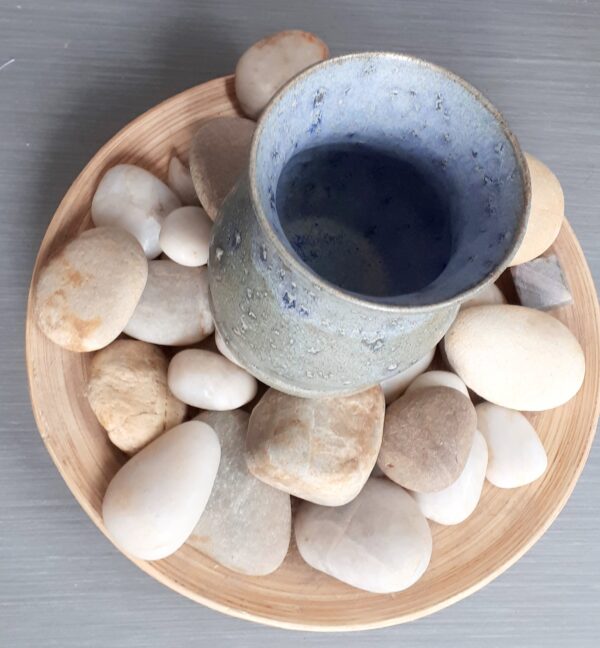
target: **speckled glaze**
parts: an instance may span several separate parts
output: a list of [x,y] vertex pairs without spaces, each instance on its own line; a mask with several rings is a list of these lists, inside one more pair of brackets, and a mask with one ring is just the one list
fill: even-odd
[[[213,230],[209,262],[211,298],[216,327],[236,360],[262,381],[282,391],[304,397],[350,393],[390,377],[414,363],[440,340],[455,318],[460,303],[497,278],[515,253],[526,225],[530,199],[530,179],[519,145],[496,109],[476,90],[448,71],[416,58],[390,53],[361,53],[330,59],[299,74],[276,95],[261,117],[253,139],[249,168],[226,199]],[[294,155],[311,147],[355,142],[399,157],[435,181],[447,200],[452,232],[451,252],[440,275],[419,291],[394,293],[393,286],[382,294],[361,294],[340,288],[318,274],[299,257],[284,232],[277,210],[277,185],[283,169]],[[374,204],[371,218],[376,227],[380,213]],[[366,271],[357,262],[356,273]]]

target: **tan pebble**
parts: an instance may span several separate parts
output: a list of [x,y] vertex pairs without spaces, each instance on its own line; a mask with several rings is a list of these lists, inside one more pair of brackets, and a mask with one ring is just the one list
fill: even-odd
[[507,302],[505,296],[496,284],[488,284],[488,285],[476,293],[473,297],[462,303],[461,308],[462,309],[468,308],[474,306],[492,304],[502,304]]
[[303,499],[328,506],[339,506],[352,500],[360,491],[372,470],[378,455],[383,427],[384,399],[382,390],[378,386],[351,396],[313,399],[300,398],[269,389],[252,411],[247,436],[247,460],[250,471],[262,481]]
[[101,425],[107,430],[110,440],[125,453],[134,454],[163,432],[182,422],[187,410],[186,406],[172,395],[167,385],[167,371],[168,361],[163,351],[154,345],[135,340],[120,339],[95,354],[90,365],[87,394],[90,405]]
[[567,327],[549,314],[536,310],[514,305],[491,305],[470,308],[461,312],[446,335],[444,345],[448,360],[453,369],[470,388],[486,400],[505,407],[518,410],[539,411],[562,405],[575,395],[581,386],[585,373],[585,358],[579,342]]
[[528,165],[531,179],[531,205],[529,219],[525,235],[520,246],[510,264],[512,266],[528,261],[540,255],[552,245],[558,235],[564,219],[564,196],[560,183],[552,171],[542,162],[530,154],[524,153]]
[[251,118],[256,119],[273,96],[285,83],[298,73],[313,64],[325,60],[330,55],[327,45],[313,34],[299,30],[289,30],[276,33],[264,38],[253,45],[242,55],[237,64],[235,74],[235,84],[236,94],[244,112]]
[[133,236],[122,229],[103,227],[85,231],[67,244],[39,271],[35,284],[34,299],[34,310],[39,327],[49,339],[60,346],[72,351],[83,352],[93,351],[104,347],[114,340],[123,330],[135,309],[146,283],[148,272],[148,264],[142,248]]
[[437,386],[446,386],[457,390],[462,393],[467,397],[470,398],[468,390],[463,381],[455,374],[451,372],[438,370],[426,372],[417,377],[407,388],[406,393],[410,393],[418,389]]
[[248,119],[232,116],[213,119],[200,126],[192,142],[190,152],[190,169],[195,189],[202,206],[212,220],[216,220],[221,204],[240,176],[247,168],[252,137],[256,124]]
[[446,488],[456,481],[464,468],[471,448],[476,427],[476,412],[469,399],[455,389],[447,387],[429,387],[406,394],[390,406],[386,412],[382,445],[377,464],[390,479],[408,489],[419,492],[435,492]]
[[189,168],[181,162],[177,156],[173,156],[169,162],[168,175],[168,183],[170,187],[179,197],[183,205],[190,205],[194,206],[199,204],[199,200],[194,187]]

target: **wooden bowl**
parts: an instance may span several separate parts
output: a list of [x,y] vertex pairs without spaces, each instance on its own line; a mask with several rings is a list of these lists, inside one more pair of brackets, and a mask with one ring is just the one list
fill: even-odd
[[[417,619],[472,594],[512,565],[543,534],[565,504],[585,463],[593,438],[599,412],[599,312],[595,290],[585,259],[571,228],[566,222],[553,249],[561,260],[575,303],[552,313],[572,330],[584,348],[587,365],[586,381],[576,397],[562,407],[530,416],[548,453],[549,466],[545,476],[527,487],[503,491],[486,483],[479,506],[467,522],[451,528],[433,524],[433,560],[423,578],[407,591],[389,595],[376,595],[354,589],[306,566],[293,545],[282,567],[269,577],[247,577],[232,573],[187,544],[170,558],[154,562],[131,559],[152,577],[196,601],[227,614],[280,627],[308,630],[352,630],[381,627]],[[47,448],[63,478],[86,512],[103,532],[101,501],[108,483],[126,457],[111,445],[88,405],[84,391],[90,355],[67,352],[47,340],[34,323],[30,298],[27,315],[26,338],[28,372],[34,415]],[[58,247],[90,225],[90,203],[98,181],[109,167],[124,162],[139,164],[165,179],[169,158],[174,151],[186,159],[189,142],[199,122],[218,115],[239,114],[234,99],[232,76],[211,81],[171,98],[139,117],[108,142],[93,158],[68,191],[53,218],[42,243],[33,274]]]

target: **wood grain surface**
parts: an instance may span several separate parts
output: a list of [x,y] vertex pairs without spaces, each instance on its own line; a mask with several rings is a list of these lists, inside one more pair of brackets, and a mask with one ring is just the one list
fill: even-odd
[[523,146],[554,168],[565,189],[568,216],[582,244],[596,281],[600,275],[600,125],[600,8],[596,2],[457,2],[315,2],[171,1],[25,2],[21,4],[0,2],[0,198],[0,253],[2,347],[0,486],[0,645],[12,646],[264,646],[338,645],[529,646],[596,645],[600,629],[599,546],[600,455],[595,447],[572,499],[544,538],[506,574],[474,596],[431,617],[400,627],[346,636],[292,634],[248,624],[198,606],[169,591],[137,570],[98,533],[63,484],[38,437],[28,403],[23,357],[23,326],[27,289],[36,250],[56,206],[78,172],[104,142],[133,117],[178,91],[230,71],[245,46],[269,31],[291,26],[314,30],[330,44],[333,53],[370,49],[397,49],[425,57],[451,68],[482,89],[504,113]]

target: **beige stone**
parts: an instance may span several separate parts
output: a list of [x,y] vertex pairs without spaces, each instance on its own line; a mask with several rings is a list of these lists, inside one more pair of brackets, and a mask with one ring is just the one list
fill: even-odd
[[291,507],[289,495],[268,485],[254,477],[248,470],[245,459],[245,441],[249,415],[240,410],[225,412],[204,412],[196,418],[208,424],[215,430],[221,445],[221,460],[211,495],[205,509],[188,542],[222,565],[236,572],[255,576],[268,574],[276,570],[284,560],[289,546],[291,531]]
[[170,260],[155,260],[148,263],[148,280],[144,291],[134,312],[124,330],[131,337],[155,344],[180,346],[196,343],[211,335],[214,330],[214,325],[209,304],[208,274],[206,266],[196,268],[182,266]]
[[520,246],[510,264],[512,266],[520,264],[539,256],[551,246],[557,237],[564,219],[564,196],[560,183],[552,171],[543,163],[532,155],[526,153],[525,155],[531,178],[531,205],[529,219],[524,237]]
[[194,206],[187,206],[176,209],[165,218],[159,238],[161,248],[168,257],[177,263],[189,267],[197,267],[206,265],[208,261],[212,222],[206,213],[202,208]]
[[38,325],[47,337],[60,346],[72,351],[85,352],[99,349],[109,344],[121,333],[135,309],[146,283],[148,272],[148,264],[142,249],[134,237],[122,229],[102,227],[85,231],[67,244],[39,271],[35,285],[34,308]]
[[384,478],[369,479],[362,491],[353,501],[343,506],[333,508],[302,502],[296,514],[294,522],[295,537],[299,552],[305,561],[314,568],[357,588],[377,593],[388,593],[404,590],[418,581],[428,567],[432,550],[432,539],[429,525],[415,502],[406,491]]
[[467,397],[470,398],[468,390],[463,381],[455,374],[448,371],[435,370],[428,371],[418,376],[408,387],[405,393],[410,393],[419,389],[437,386],[443,386],[455,389],[462,393]]
[[496,284],[488,284],[487,286],[477,292],[474,296],[462,303],[461,308],[462,309],[468,308],[474,306],[492,304],[501,304],[506,303],[507,300],[502,292]]
[[299,30],[289,30],[276,33],[264,38],[253,45],[242,55],[237,64],[235,72],[235,84],[236,94],[244,112],[252,119],[256,119],[273,96],[285,83],[298,73],[313,64],[325,60],[330,55],[327,45],[313,34]]
[[107,430],[110,440],[125,453],[134,454],[163,432],[182,422],[187,410],[186,406],[172,395],[167,385],[167,371],[168,361],[163,351],[156,346],[136,340],[120,339],[95,354],[90,365],[87,394],[90,405],[101,425]]
[[407,394],[388,407],[386,412],[382,445],[377,464],[390,479],[408,489],[419,492],[436,492],[448,487],[457,480],[464,468],[471,448],[476,427],[476,413],[471,401],[456,389],[441,386],[419,389]]
[[220,448],[217,435],[211,427],[199,421],[187,421],[164,433],[130,459],[117,473],[110,482],[103,500],[102,511],[104,525],[109,536],[119,548],[134,557],[146,560],[157,560],[169,556],[182,546],[192,532],[206,506],[217,474],[220,457]]
[[281,393],[273,389],[267,391],[251,413],[246,446],[248,467],[256,477],[273,486],[303,499],[328,506],[340,506],[352,500],[359,493],[374,466],[381,442],[384,412],[384,398],[381,388],[377,386],[352,396],[312,399],[301,398]]
[[566,326],[550,315],[543,312],[515,305],[476,306],[460,312],[445,338],[445,349],[448,360],[454,370],[469,387],[483,398],[498,405],[518,410],[540,411],[562,405],[575,395],[581,386],[585,373],[585,359],[580,344]]
[[192,142],[190,152],[190,170],[195,189],[202,206],[212,220],[216,220],[221,204],[242,173],[247,168],[252,137],[256,126],[251,120],[233,116],[227,116],[213,119],[201,125]]

